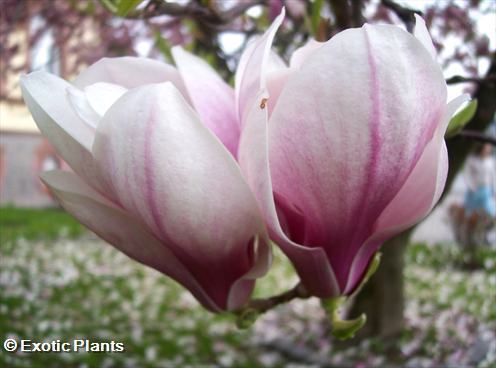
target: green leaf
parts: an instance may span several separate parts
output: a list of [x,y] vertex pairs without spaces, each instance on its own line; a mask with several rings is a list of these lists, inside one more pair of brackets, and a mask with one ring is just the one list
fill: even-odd
[[116,10],[117,15],[124,17],[130,12],[134,10],[143,0],[120,0],[117,6],[117,12]]
[[366,322],[366,315],[362,313],[360,316],[354,319],[350,320],[334,319],[333,324],[332,335],[337,338],[341,340],[346,340],[354,337],[356,333],[363,327]]
[[161,33],[158,30],[154,32],[154,36],[155,46],[169,61],[173,62],[174,59],[173,59],[171,51],[171,47],[167,40],[163,38]]
[[380,264],[380,262],[382,255],[380,252],[377,252],[371,262],[359,286],[357,287],[352,296],[356,296],[377,270]]
[[317,32],[319,23],[321,18],[321,9],[323,4],[323,0],[315,0],[312,5],[311,14],[311,28],[313,36],[315,37]]
[[111,0],[100,0],[100,3],[109,11],[113,13],[115,13],[117,10],[116,4]]
[[450,138],[458,134],[471,119],[472,119],[476,112],[478,103],[477,104],[477,99],[473,99],[475,100],[470,101],[467,106],[457,113],[451,120],[448,126],[447,130],[445,134],[445,138]]
[[381,253],[377,252],[374,256],[360,284],[351,297],[342,296],[328,299],[321,299],[321,305],[326,311],[332,325],[332,335],[341,340],[351,339],[364,325],[366,322],[366,315],[362,313],[361,315],[356,318],[348,320],[341,319],[340,310],[347,300],[358,294],[363,287],[369,280],[379,267],[381,257]]

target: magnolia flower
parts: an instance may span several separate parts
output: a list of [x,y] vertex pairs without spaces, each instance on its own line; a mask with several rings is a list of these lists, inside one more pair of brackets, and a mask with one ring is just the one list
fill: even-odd
[[288,68],[270,53],[272,38],[284,18],[282,13],[262,38],[250,45],[242,56],[236,77],[237,112],[243,127],[238,155],[240,166],[261,207],[272,237],[293,263],[306,288],[314,295],[325,298],[351,294],[360,283],[373,256],[383,242],[421,220],[433,207],[441,195],[446,179],[448,163],[444,134],[452,114],[469,96],[462,95],[447,104],[447,88],[441,69],[435,60],[435,50],[423,20],[417,16],[414,36],[393,25],[365,25],[361,28],[345,30],[324,43],[312,41],[295,51]]
[[243,177],[235,160],[240,130],[235,110],[234,91],[203,61],[179,48],[174,48],[173,53],[178,68],[148,59],[132,58],[102,59],[84,71],[71,83],[44,72],[34,72],[22,78],[21,85],[24,99],[38,126],[74,172],[53,171],[42,174],[42,179],[53,192],[66,210],[101,237],[132,258],[158,270],[181,283],[210,311],[238,309],[248,301],[256,278],[264,274],[270,263],[270,252],[264,225],[254,197]]

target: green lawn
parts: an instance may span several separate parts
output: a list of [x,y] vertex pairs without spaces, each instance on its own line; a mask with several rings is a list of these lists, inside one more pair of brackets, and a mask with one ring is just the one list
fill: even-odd
[[53,240],[61,236],[72,238],[80,236],[86,229],[69,215],[61,209],[29,209],[10,207],[0,207],[0,239],[2,243],[10,242],[20,237],[30,240],[42,239]]
[[[299,363],[326,362],[334,366],[381,366],[394,364],[398,366],[466,366],[471,359],[473,347],[480,339],[484,342],[496,339],[496,310],[493,297],[496,286],[495,250],[487,250],[480,255],[482,268],[470,272],[460,267],[462,256],[454,245],[427,246],[420,244],[410,246],[407,255],[406,280],[408,301],[406,310],[407,328],[398,343],[399,354],[392,358],[381,341],[373,339],[343,347],[334,343],[328,336],[328,325],[316,299],[293,302],[268,313],[259,319],[250,330],[238,331],[229,315],[213,315],[203,310],[189,294],[169,279],[129,259],[89,233],[67,215],[57,210],[24,210],[4,208],[1,212],[0,281],[0,337],[2,341],[9,337],[39,341],[86,339],[105,342],[112,340],[125,343],[125,353],[60,353],[6,354],[0,346],[0,367],[25,367],[70,366],[109,367],[118,366],[183,367],[189,365],[206,365],[244,367],[282,367],[291,362],[298,363],[298,353],[314,360]],[[256,295],[266,295],[285,290],[297,283],[292,268],[280,252],[276,251],[275,264],[268,276],[258,283]],[[474,364],[480,367],[496,366],[495,347]]]

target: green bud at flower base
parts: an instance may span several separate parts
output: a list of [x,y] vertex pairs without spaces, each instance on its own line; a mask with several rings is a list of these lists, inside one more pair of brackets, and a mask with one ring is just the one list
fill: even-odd
[[[331,322],[332,328],[332,335],[341,340],[345,340],[354,337],[355,333],[361,329],[366,322],[366,315],[362,313],[359,317],[349,320],[343,320],[340,314],[341,309],[349,298],[344,296],[343,296],[321,300],[321,305],[325,310]],[[376,271],[380,263],[381,253],[376,253],[361,283],[353,295],[356,295],[363,287]]]

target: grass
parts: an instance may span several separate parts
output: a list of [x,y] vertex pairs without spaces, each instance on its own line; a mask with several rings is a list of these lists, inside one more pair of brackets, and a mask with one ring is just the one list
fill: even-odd
[[[294,301],[264,315],[249,330],[237,330],[230,315],[212,315],[201,308],[189,293],[166,277],[131,260],[87,232],[70,217],[59,210],[25,210],[2,208],[0,218],[2,234],[0,249],[0,341],[10,337],[38,341],[85,339],[104,342],[115,341],[125,343],[125,353],[57,353],[7,354],[0,348],[0,366],[13,367],[77,366],[98,367],[129,366],[177,367],[202,365],[248,367],[282,367],[297,360],[287,357],[277,346],[286,344],[294,352],[303,351],[308,356],[338,366],[390,366],[391,362],[383,343],[377,339],[366,340],[346,348],[336,345],[328,336],[328,324],[317,300]],[[484,268],[469,272],[459,266],[463,255],[451,244],[432,246],[413,244],[407,250],[405,276],[408,301],[406,309],[407,328],[399,341],[401,354],[394,362],[397,366],[469,366],[471,348],[480,338],[496,340],[496,312],[491,294],[496,289],[495,249],[484,249],[480,256]],[[276,250],[274,267],[257,285],[256,295],[274,294],[295,285],[296,279],[289,262]],[[496,351],[492,351],[473,365],[481,367],[496,366]]]
[[[467,255],[463,253],[462,249],[454,244],[439,244],[435,247],[430,247],[423,243],[409,244],[406,256],[406,261],[410,263],[416,263],[436,269],[444,269],[446,266],[460,268],[467,266],[468,259]],[[484,268],[491,272],[496,272],[496,248],[487,246],[480,246],[476,249],[475,256],[475,268]]]
[[21,237],[30,240],[38,240],[42,239],[49,240],[53,240],[61,236],[65,236],[69,238],[75,238],[81,235],[86,229],[67,213],[60,209],[55,208],[45,209],[32,209],[9,207],[0,207],[0,239],[2,243],[10,242]]

